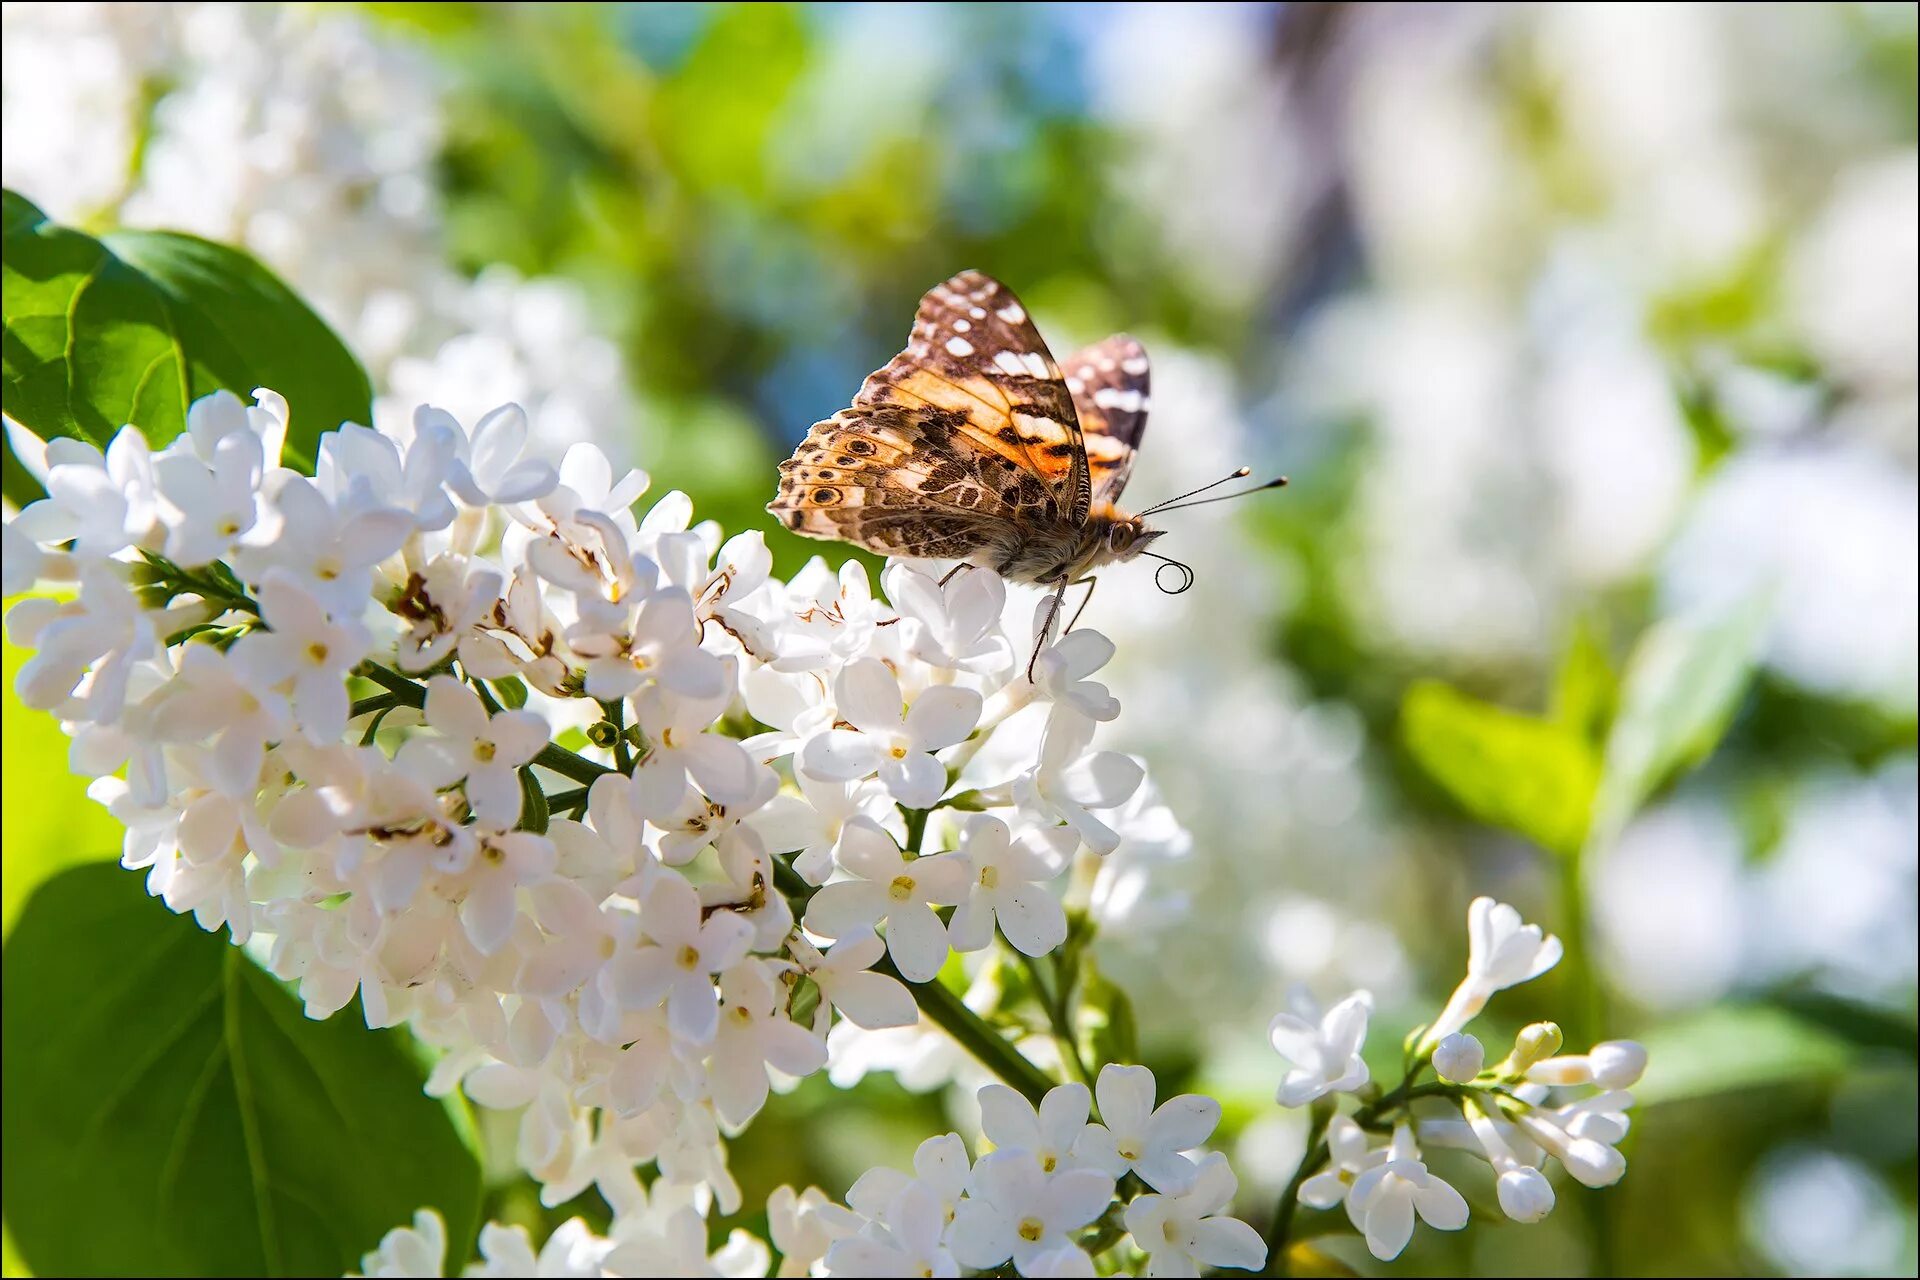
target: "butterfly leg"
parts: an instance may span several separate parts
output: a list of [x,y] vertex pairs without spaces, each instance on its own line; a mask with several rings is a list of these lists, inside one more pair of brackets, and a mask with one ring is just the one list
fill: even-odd
[[963,561],[950,568],[939,580],[938,585],[943,588],[954,578],[964,570],[969,570],[977,567],[970,562]]
[[1044,621],[1037,633],[1035,647],[1029,661],[1026,672],[1027,681],[1032,682],[1034,670],[1039,655],[1047,645],[1054,625],[1062,606],[1066,590],[1070,584],[1067,578],[1062,577],[1058,583],[1051,598]]
[[[1063,634],[1071,633],[1088,606],[1097,585],[1097,578],[1090,576],[1080,581],[1086,584],[1089,589],[1064,629]],[[1075,583],[1071,585],[1080,585],[1080,583]]]

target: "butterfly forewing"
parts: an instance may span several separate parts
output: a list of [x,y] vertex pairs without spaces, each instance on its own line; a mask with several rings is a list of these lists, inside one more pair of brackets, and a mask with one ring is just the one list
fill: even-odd
[[1131,337],[1120,333],[1070,356],[1063,366],[1065,384],[1072,396],[1090,468],[1094,502],[1116,503],[1125,487],[1145,429],[1149,404],[1150,366],[1143,346]]
[[966,271],[928,292],[921,301],[908,348],[865,381],[853,406],[814,426],[791,459],[781,465],[780,489],[769,509],[797,533],[845,540],[886,555],[1010,562],[1017,547],[1034,539],[1069,539],[1086,521],[1092,493],[1086,454],[1070,393],[1035,326],[1011,291],[981,273]]
[[1019,507],[1038,506],[1037,517],[1083,524],[1091,498],[1083,440],[1071,397],[1045,343],[1027,311],[1010,289],[982,273],[968,270],[929,290],[919,304],[908,348],[864,382],[855,407],[922,404],[945,413],[959,432],[983,449],[1004,458],[1041,483],[1044,498],[1037,505],[1022,496]]

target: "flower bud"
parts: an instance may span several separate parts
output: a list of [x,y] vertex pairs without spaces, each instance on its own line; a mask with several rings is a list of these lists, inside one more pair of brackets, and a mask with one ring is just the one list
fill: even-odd
[[1498,1201],[1503,1212],[1512,1220],[1523,1223],[1538,1222],[1549,1214],[1555,1205],[1555,1197],[1550,1182],[1539,1169],[1520,1165],[1500,1174],[1497,1184]]
[[1647,1052],[1643,1046],[1633,1041],[1622,1040],[1604,1042],[1594,1046],[1589,1055],[1594,1083],[1604,1089],[1626,1089],[1637,1083],[1646,1069],[1648,1058]]
[[1556,1023],[1541,1022],[1527,1025],[1518,1035],[1507,1063],[1506,1074],[1521,1075],[1536,1063],[1557,1053],[1563,1043],[1563,1035]]
[[1465,1083],[1475,1078],[1484,1066],[1484,1050],[1480,1042],[1471,1034],[1460,1032],[1448,1036],[1435,1048],[1432,1059],[1435,1070],[1443,1080],[1453,1083]]

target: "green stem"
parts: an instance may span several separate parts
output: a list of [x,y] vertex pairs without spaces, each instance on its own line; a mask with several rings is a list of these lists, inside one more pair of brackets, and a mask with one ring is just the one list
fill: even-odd
[[995,1029],[967,1007],[960,997],[936,980],[918,984],[905,981],[889,957],[883,956],[871,969],[905,983],[921,1012],[999,1079],[1025,1096],[1036,1108],[1055,1082],[1042,1070],[1026,1058]]
[[[1063,989],[1056,991],[1050,990],[1036,958],[1021,953],[1021,961],[1035,987],[1037,998],[1045,1011],[1058,1051],[1076,1076],[1091,1089],[1094,1082],[1091,1073],[1079,1054],[1066,1008],[1068,992]],[[1060,973],[1056,965],[1055,974]]]
[[[612,768],[587,759],[550,742],[536,755],[531,763],[560,774],[584,785],[589,785],[603,775],[615,772]],[[376,663],[366,661],[355,672],[389,690],[400,705],[424,707],[426,689],[413,681]]]
[[1292,1226],[1299,1204],[1299,1193],[1306,1180],[1319,1170],[1330,1157],[1330,1148],[1324,1137],[1332,1112],[1315,1108],[1302,1158],[1279,1200],[1266,1237],[1268,1254],[1266,1275],[1285,1276],[1290,1273],[1287,1253]]

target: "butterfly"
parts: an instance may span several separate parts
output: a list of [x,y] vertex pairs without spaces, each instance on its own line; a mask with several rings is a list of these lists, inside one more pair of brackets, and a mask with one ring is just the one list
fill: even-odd
[[1213,485],[1132,515],[1118,505],[1143,435],[1149,408],[1150,365],[1144,348],[1130,336],[1114,335],[1057,365],[1027,310],[1009,288],[982,272],[964,271],[928,291],[921,299],[906,349],[866,379],[851,406],[814,425],[791,457],[780,464],[778,492],[766,510],[803,536],[844,541],[886,556],[950,560],[993,570],[1011,582],[1051,587],[1054,594],[1039,636],[1049,634],[1067,590],[1104,566],[1145,555],[1184,572],[1183,591],[1193,578],[1188,566],[1146,549],[1164,533],[1144,520]]

